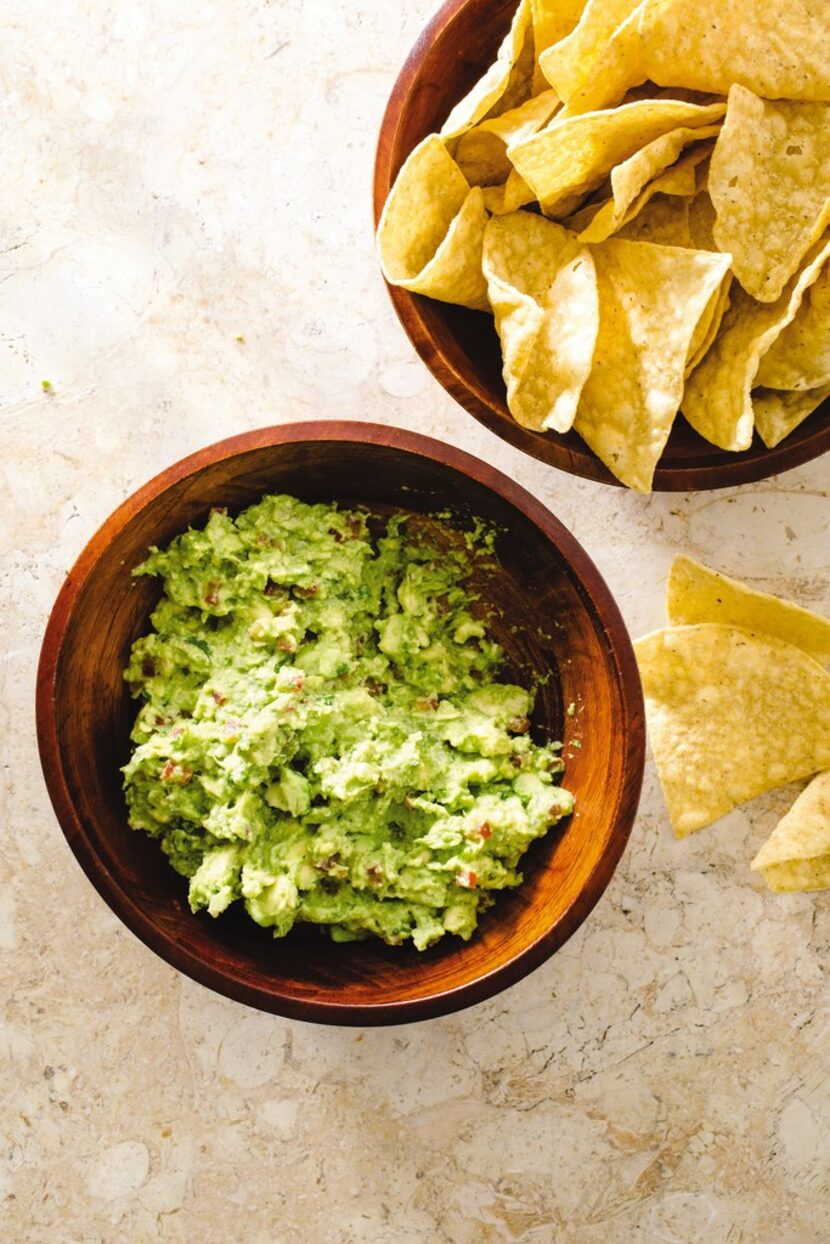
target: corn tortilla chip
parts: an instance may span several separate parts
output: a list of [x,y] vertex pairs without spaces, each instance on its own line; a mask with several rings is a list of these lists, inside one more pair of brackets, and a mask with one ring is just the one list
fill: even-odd
[[543,74],[564,101],[568,104],[591,80],[606,48],[617,31],[640,5],[641,0],[588,0],[573,32],[540,54],[539,63]]
[[592,371],[584,388],[574,427],[619,480],[642,493],[650,491],[655,468],[667,440],[682,397],[686,362],[697,324],[728,270],[728,256],[611,239],[593,248],[600,294],[600,324]]
[[738,284],[734,285],[729,309],[724,317],[719,336],[706,356],[689,378],[682,405],[683,415],[701,435],[724,450],[741,451],[750,447],[755,422],[751,394],[762,357],[786,326],[794,319],[806,291],[818,278],[830,255],[830,240],[813,248],[806,265],[791,281],[777,303],[764,304],[753,301]]
[[547,90],[516,108],[486,121],[464,133],[455,145],[454,158],[471,185],[493,186],[505,182],[513,168],[506,154],[507,146],[534,133],[550,120],[561,103],[554,90]]
[[568,36],[578,23],[585,7],[586,0],[531,0],[532,20],[535,53],[537,62],[534,79],[534,90],[543,91],[548,84],[538,64],[539,58],[546,49]]
[[685,556],[677,556],[672,564],[667,585],[667,619],[670,625],[691,625],[699,623],[715,623],[737,626],[750,631],[769,635],[798,647],[822,663],[830,662],[830,620],[783,598],[753,589],[743,583],[704,566]]
[[790,810],[778,824],[751,864],[751,868],[762,873],[769,888],[777,892],[789,892],[830,888],[830,772],[824,772],[815,777],[797,799]]
[[758,385],[776,389],[812,390],[830,383],[830,268],[825,267],[813,285],[808,289],[792,322],[787,325],[762,359],[757,376]]
[[[645,74],[641,68],[639,56],[639,19],[643,5],[642,1],[613,33],[592,63],[590,73],[583,85],[570,96],[566,106],[567,115],[572,116],[620,104],[631,85],[645,82]],[[556,47],[549,50],[552,58],[556,53]]]
[[695,128],[711,125],[724,115],[723,104],[701,105],[674,100],[641,100],[604,112],[600,111],[561,120],[557,117],[542,131],[508,148],[508,155],[519,173],[533,190],[547,215],[571,195],[586,193],[599,185],[612,168],[661,135],[682,127]]
[[433,298],[481,310],[489,310],[486,294],[486,282],[481,271],[481,252],[487,215],[480,188],[471,188],[438,135],[430,135],[411,154],[402,168],[388,197],[378,226],[377,243],[383,274],[390,283]]
[[755,423],[761,439],[768,448],[772,448],[779,443],[830,397],[830,384],[815,389],[800,391],[759,388],[752,393],[752,400]]
[[815,659],[789,643],[731,626],[709,623],[665,629],[640,640],[634,645],[643,684],[651,745],[675,835],[682,837],[713,822],[739,804],[771,788],[804,778],[830,765],[830,676]]
[[567,431],[572,426],[581,390],[590,372],[599,322],[598,294],[594,264],[589,251],[578,244],[574,235],[556,224],[534,214],[521,212],[491,219],[485,233],[483,266],[503,352],[503,368],[509,409],[518,422],[535,430]]
[[696,368],[708,352],[716,339],[726,312],[730,304],[730,293],[733,277],[728,273],[720,287],[716,290],[699,322],[691,343],[686,365],[686,378]]
[[726,118],[712,158],[709,176],[709,192],[717,214],[714,233],[719,249],[733,254],[733,271],[746,291],[761,302],[774,302],[830,220],[830,104],[763,101],[738,84],[730,89]]
[[767,99],[830,100],[830,11],[825,0],[786,0],[786,4],[763,0],[719,0],[715,3],[705,3],[701,0],[647,0],[640,24],[641,58],[646,76],[663,87],[679,85],[701,91],[725,94],[736,81]]
[[513,212],[535,201],[533,192],[513,168],[504,184],[499,186],[483,187],[483,197],[486,209],[495,215],[502,215]]
[[689,206],[689,226],[693,245],[698,249],[715,251],[719,249],[714,237],[714,228],[716,217],[715,209],[707,189],[701,187]]
[[617,231],[616,237],[625,240],[647,242],[658,245],[692,249],[696,249],[691,238],[689,226],[689,200],[683,197],[656,194],[636,216]]
[[441,130],[441,136],[446,142],[457,137],[485,119],[494,111],[504,111],[519,105],[529,92],[535,63],[530,0],[520,0],[508,33],[500,46],[496,59],[484,75],[452,110]]
[[[612,235],[637,216],[649,201],[658,193],[691,198],[697,193],[696,166],[710,154],[710,145],[702,143],[700,147],[650,180],[646,179],[637,192],[633,190],[635,182],[615,183],[615,175],[622,166],[618,166],[612,172],[611,179],[614,196],[607,204],[603,205],[580,235],[580,240],[584,242],[601,242]],[[717,127],[702,127],[700,136],[706,136],[717,131]]]

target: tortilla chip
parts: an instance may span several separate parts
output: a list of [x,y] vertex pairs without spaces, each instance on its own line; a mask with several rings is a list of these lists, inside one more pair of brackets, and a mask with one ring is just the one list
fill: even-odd
[[757,376],[757,384],[774,389],[811,390],[830,384],[830,268],[825,267],[815,282],[806,292],[794,320],[781,333],[762,359]]
[[714,228],[716,217],[715,209],[707,189],[699,189],[697,194],[689,206],[689,226],[693,245],[698,249],[715,251],[719,249],[714,237]]
[[[702,144],[699,148],[652,179],[646,178],[638,191],[633,190],[637,180],[626,176],[615,181],[615,174],[638,159],[637,155],[613,170],[611,176],[614,197],[597,212],[590,224],[579,236],[582,242],[600,242],[609,237],[638,215],[648,202],[658,193],[693,198],[697,192],[696,166],[710,154],[709,144]],[[717,132],[717,127],[703,127],[699,133],[702,138]],[[639,175],[645,174],[646,169],[642,168]],[[695,134],[692,129],[684,133]]]
[[667,585],[667,619],[671,626],[710,623],[737,626],[757,634],[765,634],[796,646],[823,664],[830,661],[830,620],[780,597],[759,591],[683,556],[677,556],[672,564]]
[[815,777],[797,799],[791,809],[778,824],[751,864],[751,868],[762,873],[769,888],[777,892],[789,892],[825,889],[830,888],[830,772],[824,772]]
[[[640,3],[613,33],[606,45],[597,48],[598,54],[593,62],[589,76],[582,86],[571,96],[566,105],[567,115],[573,116],[617,105],[623,100],[632,85],[643,83],[646,75],[641,68],[639,53],[639,17],[644,3]],[[556,48],[550,50],[550,57],[555,56]]]
[[610,110],[561,119],[557,117],[542,131],[508,148],[508,156],[518,171],[532,189],[546,214],[550,213],[569,196],[586,193],[599,185],[612,168],[655,139],[680,127],[697,128],[711,125],[723,116],[725,106],[721,104],[703,106],[675,100],[641,100]]
[[532,20],[535,53],[537,62],[534,77],[534,91],[543,91],[548,84],[538,64],[539,57],[547,48],[565,38],[578,24],[585,6],[586,0],[531,0]]
[[485,281],[481,271],[481,254],[487,214],[480,188],[471,188],[439,137],[430,134],[410,155],[399,173],[385,204],[377,232],[377,244],[383,274],[390,283],[426,296],[480,310],[489,310]]
[[717,213],[714,234],[719,249],[733,254],[733,271],[746,291],[761,302],[774,302],[830,220],[830,104],[764,101],[737,84],[730,89],[726,118],[710,165],[709,192]]
[[730,294],[732,283],[732,274],[728,273],[720,287],[716,290],[699,322],[691,343],[686,365],[686,378],[696,368],[708,352],[717,338],[722,322],[730,304]]
[[755,423],[761,439],[768,448],[772,448],[779,443],[830,397],[830,384],[815,389],[799,391],[759,388],[752,393],[752,399]]
[[660,86],[680,85],[700,91],[725,94],[736,81],[767,99],[830,100],[830,10],[823,0],[786,0],[785,4],[762,0],[720,0],[715,5],[698,0],[647,0],[640,24],[641,59],[645,75]]
[[548,90],[516,108],[483,122],[462,135],[455,146],[454,157],[470,185],[494,186],[504,182],[514,170],[506,154],[507,146],[533,134],[549,121],[561,103],[554,90]]
[[643,684],[650,740],[674,832],[680,838],[713,822],[739,804],[774,787],[801,779],[830,766],[830,675],[808,654],[775,638],[724,625],[704,624],[665,629],[640,640],[634,645]]
[[518,423],[538,431],[552,429],[563,433],[572,426],[582,388],[590,372],[599,323],[598,295],[594,264],[589,251],[579,245],[573,233],[535,214],[519,212],[492,219],[486,228],[483,265],[502,348],[508,407]]
[[689,228],[689,200],[682,197],[656,194],[634,218],[620,228],[614,236],[626,240],[647,242],[658,245],[694,249]]
[[520,0],[508,33],[500,46],[496,59],[484,75],[452,110],[441,130],[441,136],[446,142],[457,137],[481,122],[493,112],[509,110],[521,103],[529,93],[535,62],[535,54],[531,21],[531,0]]
[[752,300],[739,285],[734,285],[729,309],[724,317],[719,336],[702,362],[690,376],[682,405],[683,415],[701,435],[724,450],[741,451],[750,447],[755,426],[751,393],[762,357],[786,326],[794,319],[806,291],[818,278],[830,255],[830,242],[823,242],[810,253],[806,267],[790,282],[777,303],[763,304]]
[[514,168],[503,185],[483,188],[483,197],[486,209],[495,215],[502,215],[513,212],[535,201],[534,194]]
[[728,270],[729,256],[637,243],[613,238],[593,248],[600,294],[600,325],[592,371],[583,391],[574,427],[619,480],[642,493],[650,491],[655,468],[666,443],[682,397],[685,366],[697,323]]
[[[540,55],[539,64],[544,75],[565,103],[570,103],[595,77],[598,66],[615,34],[640,5],[642,0],[588,0],[578,24],[572,32]],[[627,85],[637,85],[635,81],[624,85],[619,97],[624,93]],[[644,81],[645,74],[638,81]]]

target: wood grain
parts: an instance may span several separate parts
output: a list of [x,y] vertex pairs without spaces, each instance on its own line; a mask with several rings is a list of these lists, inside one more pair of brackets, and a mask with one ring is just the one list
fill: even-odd
[[[448,0],[423,32],[409,56],[395,84],[381,125],[374,172],[374,214],[376,226],[387,196],[405,157],[428,133],[439,130],[450,111],[489,64],[510,24],[516,0]],[[434,376],[460,405],[503,439],[532,456],[569,473],[619,486],[617,481],[577,434],[535,433],[514,422],[507,409],[501,371],[501,351],[491,317],[433,301],[389,285],[390,297],[407,335]],[[830,449],[830,400],[774,449],[767,449],[756,435],[751,448],[741,454],[728,453],[706,442],[680,417],[675,425],[654,477],[655,491],[691,491],[734,486],[763,479],[813,459]]]
[[[169,468],[124,503],[91,539],[60,590],[44,639],[36,688],[38,733],[43,771],[59,822],[84,871],[116,914],[153,950],[189,976],[243,1003],[297,1018],[339,1024],[377,1024],[421,1019],[460,1008],[496,993],[540,964],[572,934],[602,894],[622,853],[637,808],[644,760],[643,703],[630,640],[610,593],[587,555],[558,521],[525,491],[486,464],[431,439],[389,428],[350,422],[316,422],[259,430],[216,444]],[[134,707],[121,676],[133,640],[146,631],[159,586],[129,573],[152,545],[162,545],[188,526],[204,522],[212,505],[239,511],[268,491],[286,491],[307,500],[334,500],[381,509],[398,507],[425,514],[450,507],[463,524],[474,513],[502,527],[497,551],[503,568],[487,590],[505,617],[499,632],[514,668],[552,675],[537,704],[534,729],[583,741],[568,765],[566,784],[577,797],[577,812],[564,829],[533,845],[521,889],[501,895],[469,944],[450,939],[424,954],[375,942],[335,945],[314,929],[277,941],[238,910],[217,919],[188,911],[185,883],[172,870],[154,842],[128,828],[119,769],[127,760]],[[562,712],[573,699],[581,708],[573,719]]]

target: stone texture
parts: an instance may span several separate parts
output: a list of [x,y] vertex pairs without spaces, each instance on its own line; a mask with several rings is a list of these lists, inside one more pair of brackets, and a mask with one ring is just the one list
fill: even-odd
[[828,896],[772,897],[748,862],[795,792],[777,791],[681,844],[671,838],[652,766],[629,850],[597,911],[562,951],[524,983],[471,1011],[418,1026],[366,1032],[317,1028],[249,1012],[181,978],[119,926],[78,870],[57,827],[40,778],[32,717],[35,668],[45,617],[67,567],[99,523],[129,492],[165,465],[213,439],[271,422],[332,416],[377,419],[447,437],[512,474],[549,504],[597,559],[635,635],[661,625],[665,571],[678,549],[807,605],[830,608],[828,459],[753,487],[706,495],[641,497],[569,478],[521,456],[477,425],[440,390],[414,356],[393,315],[373,257],[369,196],[374,141],[388,90],[431,5],[303,0],[111,1],[6,0],[0,37],[0,471],[3,477],[0,690],[3,778],[0,869],[0,1220],[6,1240],[58,1244],[235,1239],[248,1244],[381,1244],[541,1242],[576,1244],[812,1244],[830,1238],[830,1022],[826,974],[830,928]]

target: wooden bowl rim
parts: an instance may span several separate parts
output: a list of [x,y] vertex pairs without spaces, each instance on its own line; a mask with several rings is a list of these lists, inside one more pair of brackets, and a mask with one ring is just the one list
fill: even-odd
[[[384,281],[390,300],[410,342],[437,381],[465,410],[496,435],[531,456],[565,472],[620,488],[624,487],[584,443],[566,445],[558,433],[539,434],[524,428],[511,417],[504,402],[495,403],[485,386],[452,362],[435,336],[424,313],[430,300]],[[692,455],[682,463],[656,467],[653,492],[708,491],[757,482],[816,459],[830,449],[830,399],[778,445],[768,450],[756,435],[752,448],[738,454],[709,447],[707,455],[719,452],[723,456],[708,464]],[[435,42],[467,6],[483,0],[445,0],[420,34],[408,55],[392,89],[379,130],[373,176],[373,210],[375,230],[398,169],[391,158],[413,86],[418,80],[422,64]]]
[[[503,473],[467,453],[423,435],[383,425],[351,421],[309,421],[258,429],[216,442],[169,466],[123,501],[86,544],[60,588],[44,633],[37,675],[36,700],[37,739],[43,776],[58,822],[81,868],[108,906],[140,940],[174,968],[219,993],[253,1007],[293,1018],[331,1024],[366,1025],[412,1022],[459,1010],[494,995],[534,970],[561,946],[587,917],[607,887],[628,840],[636,814],[643,777],[645,750],[644,706],[638,670],[627,628],[607,585],[580,543],[546,507]],[[361,1004],[301,999],[281,991],[277,980],[272,988],[253,986],[191,954],[157,926],[98,855],[75,808],[62,764],[55,693],[62,650],[77,600],[104,550],[151,501],[185,478],[209,466],[264,448],[290,444],[347,441],[389,448],[433,460],[490,489],[530,520],[559,552],[579,584],[607,638],[622,707],[623,775],[607,845],[581,890],[555,924],[498,969],[482,973],[454,987],[417,999]]]

